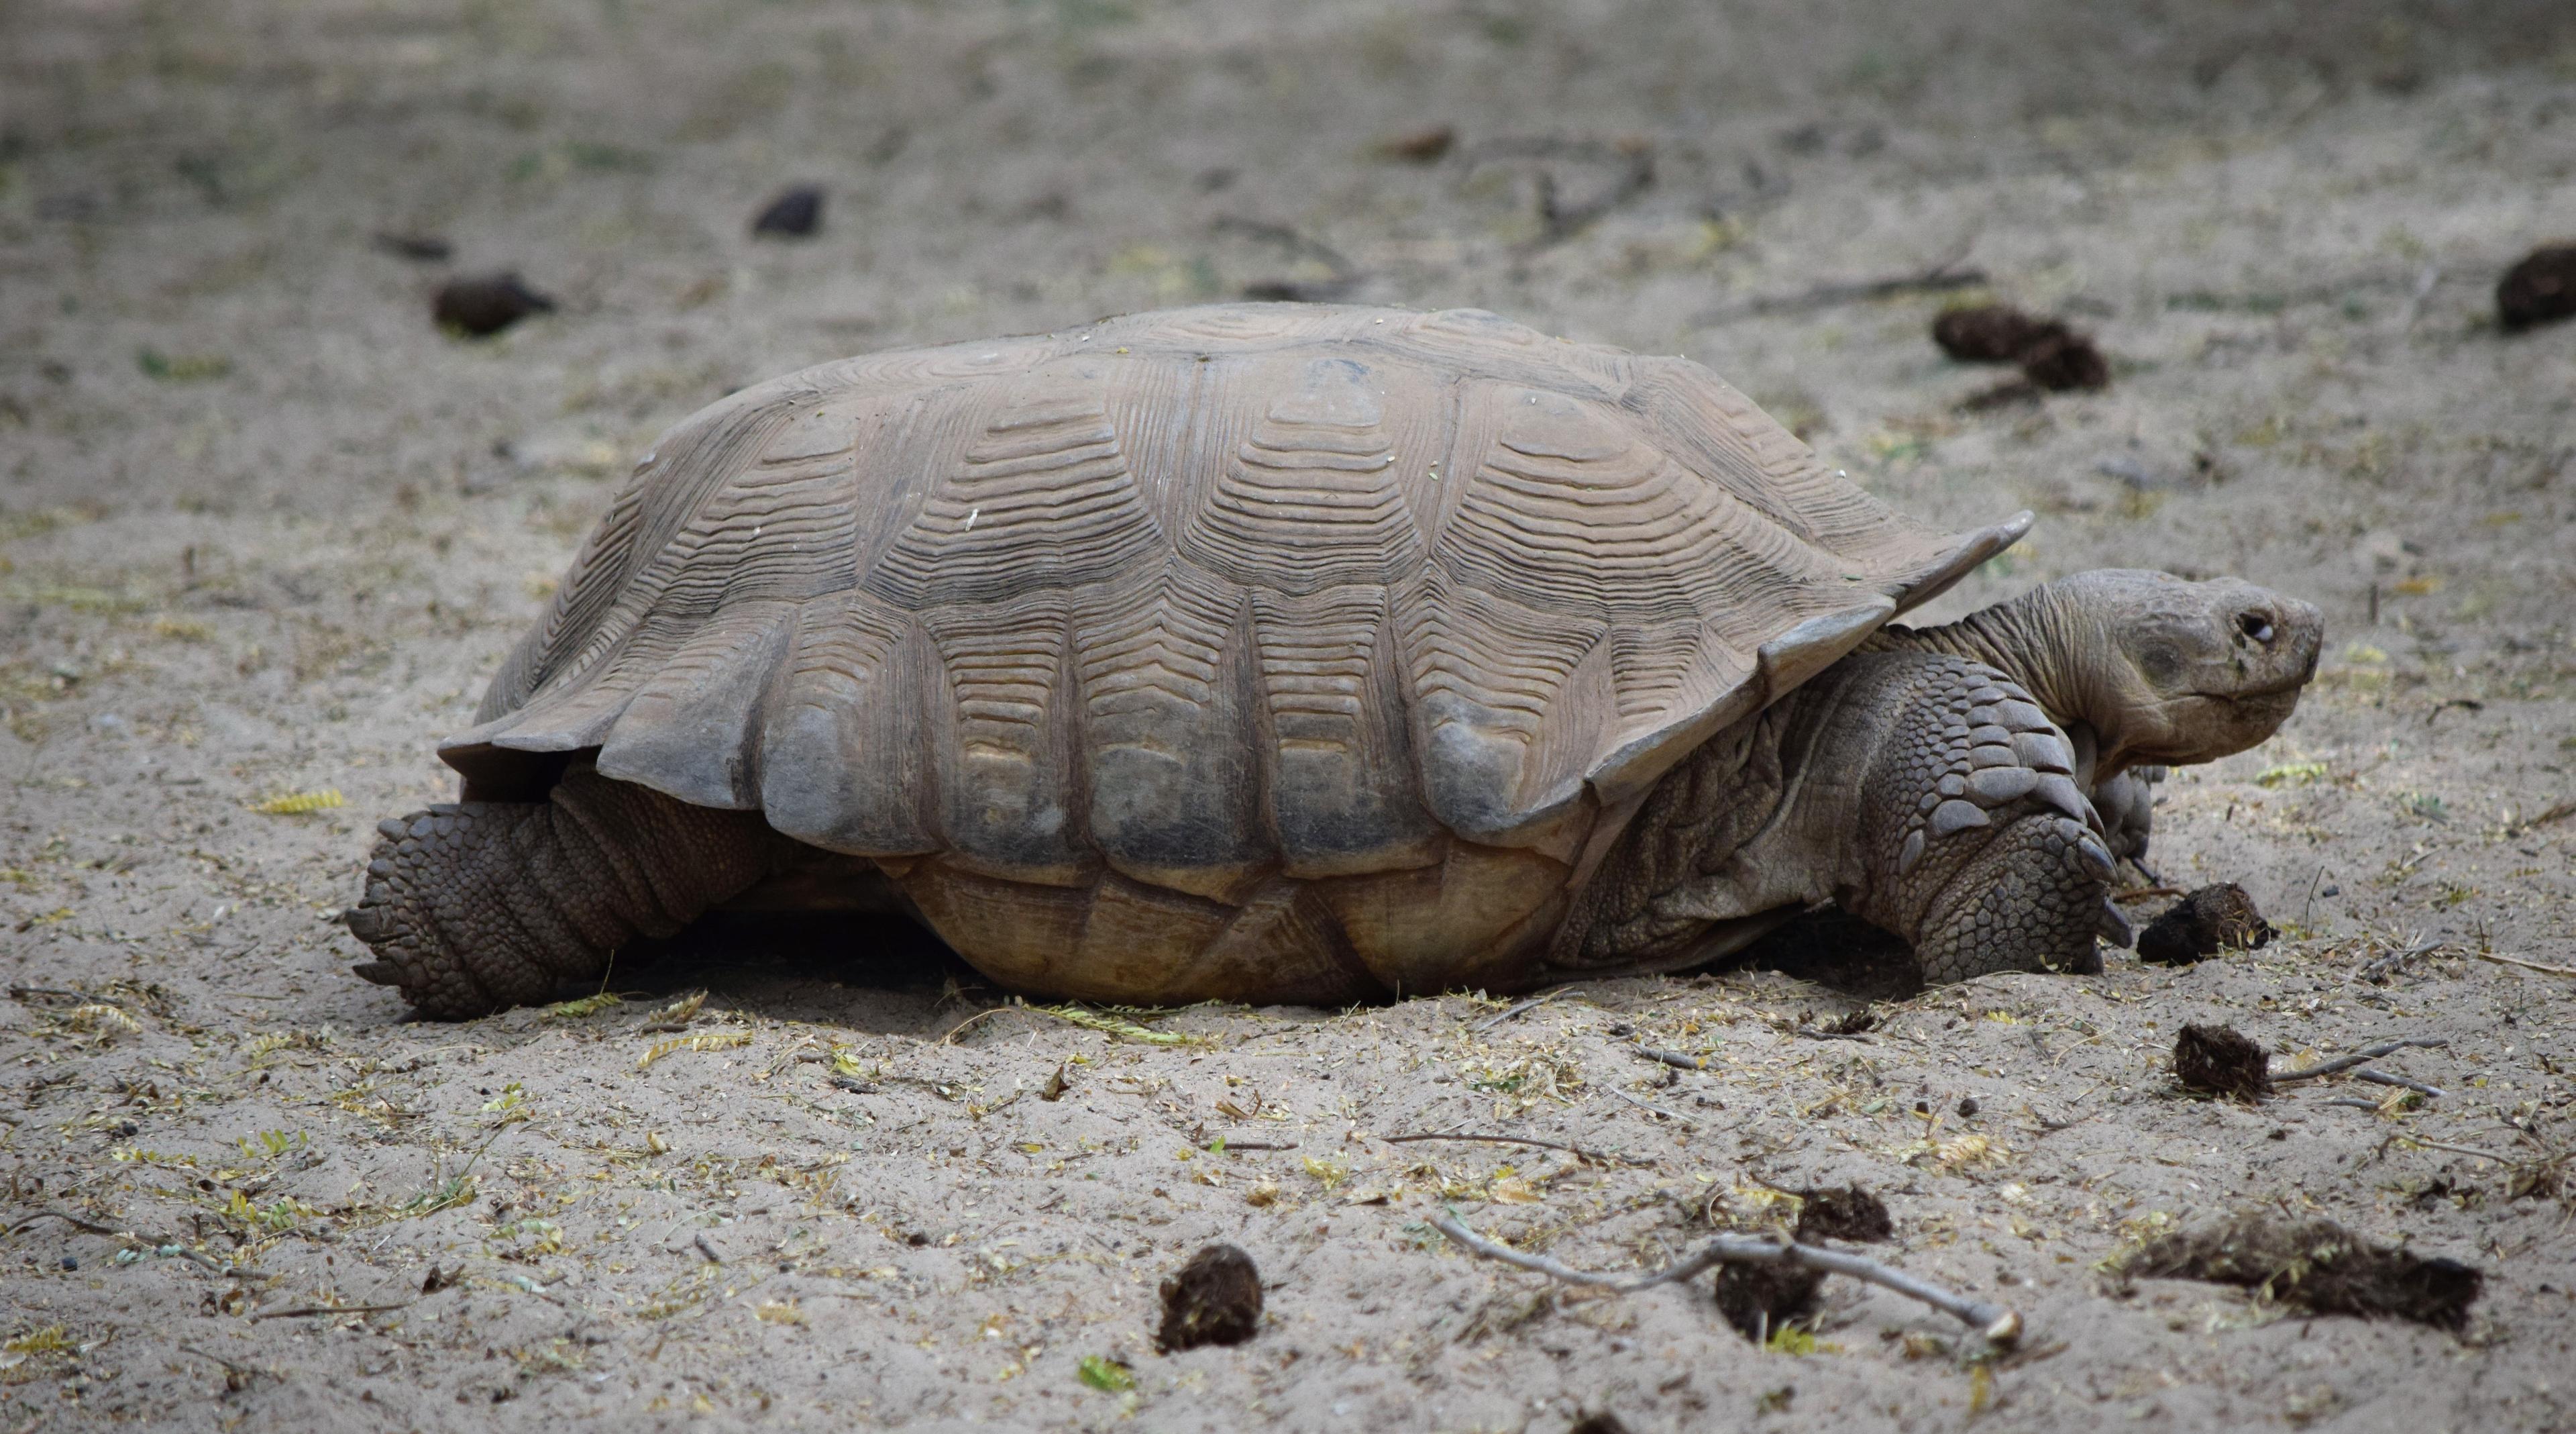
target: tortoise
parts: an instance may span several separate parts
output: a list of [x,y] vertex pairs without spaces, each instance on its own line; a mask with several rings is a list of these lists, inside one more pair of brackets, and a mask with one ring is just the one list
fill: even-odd
[[463,776],[461,800],[384,822],[349,929],[373,951],[355,972],[446,1018],[547,999],[638,935],[669,935],[719,903],[905,912],[993,980],[1033,994],[1148,1004],[1210,999],[1315,1005],[1685,967],[1714,959],[1827,902],[1903,940],[1932,982],[2004,970],[2100,970],[2096,940],[2130,936],[2108,895],[2116,856],[2143,848],[2148,767],[2213,760],[2265,740],[2291,712],[2321,645],[2315,609],[2243,582],[2120,570],[2079,573],[1939,628],[1889,625],[2019,539],[2032,518],[1943,533],[1875,500],[1699,364],[1548,338],[1486,312],[1248,303],[1132,315],[1053,335],[902,350],[821,365],[733,394],[676,426],[643,458],[443,759]]

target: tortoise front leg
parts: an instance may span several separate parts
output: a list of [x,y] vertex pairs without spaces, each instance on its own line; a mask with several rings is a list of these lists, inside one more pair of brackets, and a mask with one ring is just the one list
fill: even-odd
[[1892,722],[1883,703],[1866,704],[1884,725],[1862,788],[1852,887],[1835,894],[1846,908],[1910,941],[1925,979],[1936,984],[2006,970],[2100,971],[2097,935],[2125,946],[2132,933],[2108,898],[2113,862],[2097,814],[2076,782],[2074,754],[2063,735],[2017,683],[1982,664],[1944,655],[1867,657],[1864,681],[1902,692]]
[[711,904],[736,894],[766,875],[778,839],[757,814],[699,808],[583,768],[570,772],[542,803],[467,802],[444,804],[381,823],[363,898],[345,917],[349,930],[373,949],[373,958],[353,968],[364,980],[396,986],[423,1014],[452,1020],[546,999],[564,981],[599,976],[615,950],[635,935],[665,936],[676,932]]

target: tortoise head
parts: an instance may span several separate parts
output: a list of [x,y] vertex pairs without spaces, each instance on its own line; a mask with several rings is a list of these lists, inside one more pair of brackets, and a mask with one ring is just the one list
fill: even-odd
[[2233,577],[2194,582],[2157,571],[2105,569],[2059,579],[2030,596],[2040,600],[2071,709],[2096,730],[2102,768],[2114,771],[2138,764],[2184,765],[2209,761],[2254,747],[2274,733],[2292,713],[2302,687],[2314,676],[2323,637],[2321,616],[2313,606]]

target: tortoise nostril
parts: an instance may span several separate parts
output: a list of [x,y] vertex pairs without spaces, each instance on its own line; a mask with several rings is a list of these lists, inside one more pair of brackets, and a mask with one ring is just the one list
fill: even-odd
[[2268,615],[2257,611],[2248,611],[2238,615],[2237,626],[2242,634],[2256,643],[2269,644],[2276,632]]

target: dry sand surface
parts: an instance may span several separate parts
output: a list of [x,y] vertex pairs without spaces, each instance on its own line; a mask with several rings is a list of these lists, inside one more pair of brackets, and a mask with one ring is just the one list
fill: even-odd
[[[1356,3],[680,4],[659,0],[20,0],[0,7],[0,1030],[0,1428],[465,1429],[599,1418],[611,1424],[1561,1430],[1605,1409],[1631,1429],[2550,1429],[2576,1423],[2575,980],[2479,958],[2576,964],[2576,326],[2500,334],[2494,279],[2533,244],[2576,234],[2576,9],[2529,3]],[[1029,1008],[885,934],[733,927],[617,973],[623,1003],[436,1026],[352,977],[340,928],[376,820],[452,793],[433,755],[653,433],[732,388],[824,358],[894,344],[1045,328],[1269,284],[1411,306],[1482,305],[1556,333],[1703,360],[1879,494],[1954,524],[2039,509],[2035,536],[1945,600],[1940,615],[2103,563],[2244,574],[2320,603],[2332,628],[2324,670],[2277,740],[2167,786],[2155,860],[2173,886],[2243,882],[2284,936],[2198,966],[1988,979],[1876,1004],[1771,970],[1593,983],[1514,1018],[1470,992],[1346,1012],[1208,1007],[1083,1024]],[[2029,1333],[2007,1354],[1906,1298],[1834,1279],[1815,1328],[1756,1348],[1720,1318],[1707,1280],[1625,1296],[1563,1289],[1448,1246],[1437,1212],[1588,1269],[1637,1270],[1793,1212],[1777,1190],[1855,1181],[1885,1197],[1896,1231],[1877,1258],[2022,1311]],[[2320,1216],[2486,1273],[2464,1329],[2301,1313],[2236,1287],[2106,1273],[2140,1239],[2246,1209]],[[1948,363],[1926,338],[1940,306],[1980,293],[1848,285],[1972,266],[1999,296],[2090,330],[2113,360],[2108,390],[1962,408],[2001,374]],[[2179,1026],[2231,1023],[2291,1067],[2398,1035],[2443,1039],[2381,1063],[2441,1095],[2332,1078],[2246,1105],[2187,1096],[2168,1069]],[[1258,1261],[1268,1313],[1249,1344],[1156,1354],[1157,1281],[1216,1239]],[[441,279],[514,268],[560,307],[483,342],[429,324]],[[820,234],[755,242],[748,217],[791,181],[824,188]],[[1616,1155],[1588,1163],[1539,1146],[1386,1140],[1427,1130],[1516,1135]],[[448,264],[389,253],[378,232],[448,239]],[[710,994],[681,1030],[647,1016],[697,987]],[[1638,1042],[1707,1055],[1692,1073],[1638,1059]],[[1864,1039],[1800,1034],[1868,1006]]]

